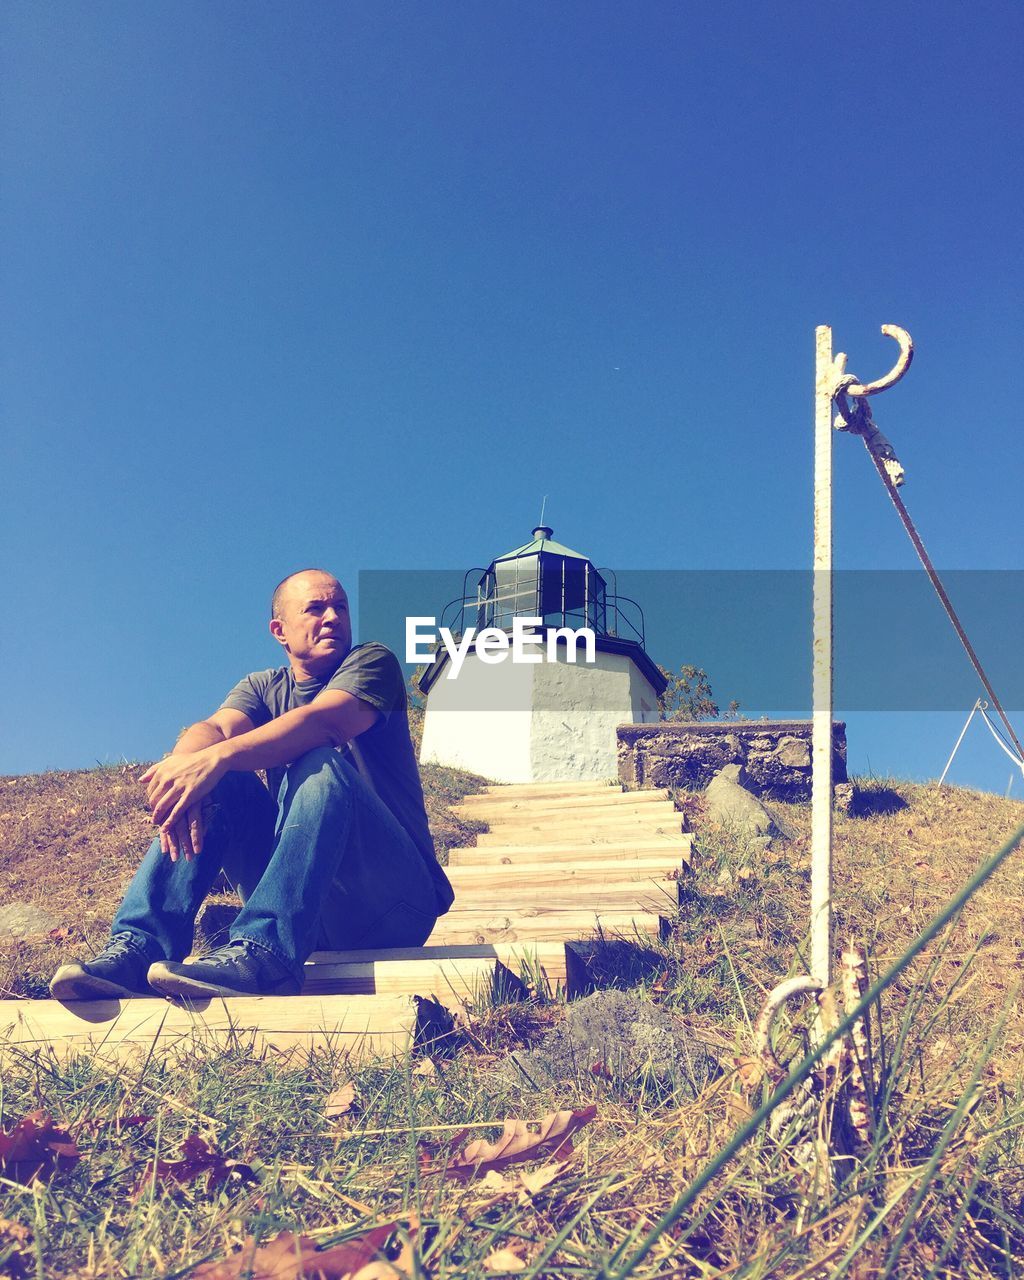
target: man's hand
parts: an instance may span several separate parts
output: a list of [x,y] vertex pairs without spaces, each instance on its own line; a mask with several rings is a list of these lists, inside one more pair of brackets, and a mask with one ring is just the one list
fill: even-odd
[[179,821],[171,831],[160,830],[160,846],[163,853],[169,855],[172,862],[176,862],[179,856],[183,856],[187,862],[201,853],[205,835],[205,804],[201,802],[188,809],[184,819]]
[[179,824],[188,828],[191,821],[190,810],[197,809],[202,798],[209,793],[228,769],[217,745],[190,753],[172,755],[152,766],[139,779],[147,788],[147,800],[154,824],[161,827],[161,848],[167,836],[169,852],[176,849],[188,854],[196,851],[191,831],[187,831],[188,840],[186,849],[179,843],[176,831]]

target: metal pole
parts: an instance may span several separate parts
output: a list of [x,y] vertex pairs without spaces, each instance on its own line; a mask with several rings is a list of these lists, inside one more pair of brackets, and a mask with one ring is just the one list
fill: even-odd
[[937,788],[942,786],[943,783],[955,756],[963,740],[969,726],[975,714],[983,702],[979,697],[975,702],[964,725],[937,784]]
[[832,331],[828,325],[816,328],[815,421],[814,452],[813,645],[812,703],[811,942],[811,974],[825,988],[830,984],[831,943],[832,816],[833,764],[833,603],[832,576],[832,464],[833,400],[836,374],[832,348]]

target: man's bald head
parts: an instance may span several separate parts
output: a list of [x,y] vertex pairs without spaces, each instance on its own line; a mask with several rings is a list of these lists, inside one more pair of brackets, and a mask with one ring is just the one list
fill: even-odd
[[304,578],[325,579],[337,584],[338,580],[329,572],[319,568],[307,568],[292,573],[280,581],[272,594],[271,613],[271,618],[281,618],[284,604],[293,587],[303,585],[297,581]]

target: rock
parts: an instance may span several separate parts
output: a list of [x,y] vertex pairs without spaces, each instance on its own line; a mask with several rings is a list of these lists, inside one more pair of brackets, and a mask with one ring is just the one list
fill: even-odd
[[42,908],[29,903],[13,902],[0,908],[0,937],[11,937],[19,939],[34,935],[46,934],[59,927],[61,922]]
[[705,789],[706,819],[726,830],[745,846],[754,841],[762,851],[766,847],[765,840],[781,833],[765,806],[743,786],[746,776],[742,766],[732,763],[719,771]]
[[786,736],[781,738],[771,753],[777,762],[788,768],[796,768],[801,769],[811,767],[811,751],[809,741],[793,736]]
[[709,1047],[688,1029],[676,1014],[633,991],[611,990],[597,991],[568,1005],[565,1020],[546,1034],[537,1049],[516,1051],[502,1066],[501,1073],[521,1083],[524,1077],[538,1087],[556,1086],[590,1073],[623,1084],[642,1084],[653,1077],[663,1088],[681,1089],[695,1097],[721,1070]]
[[[616,731],[620,780],[635,788],[668,786],[691,790],[704,788],[726,764],[739,762],[745,766],[749,778],[742,784],[757,797],[801,803],[811,798],[811,722],[794,720],[758,721],[660,722],[649,724],[619,725]],[[835,782],[847,781],[845,723],[833,722],[833,771]]]
[[847,816],[852,815],[854,806],[854,785],[849,782],[840,782],[833,787],[833,802],[835,810]]
[[241,909],[240,904],[236,902],[207,901],[201,909],[196,921],[195,931],[194,950],[203,951],[210,950],[228,941],[229,931]]

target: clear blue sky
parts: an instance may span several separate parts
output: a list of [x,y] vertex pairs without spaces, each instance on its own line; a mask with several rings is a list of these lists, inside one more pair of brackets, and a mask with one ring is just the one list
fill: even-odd
[[[904,496],[940,568],[1021,568],[1021,137],[1024,8],[1014,3],[703,5],[691,3],[132,3],[7,1],[2,23],[3,508],[6,705],[0,771],[13,773],[159,755],[184,723],[209,713],[240,674],[279,661],[265,628],[268,588],[294,567],[323,563],[354,587],[360,569],[462,568],[525,541],[547,493],[549,521],[563,541],[621,569],[798,569],[810,564],[813,328],[828,322],[862,378],[887,370],[894,351],[877,326],[905,324],[919,349],[911,375],[875,406],[909,473]],[[836,438],[836,560],[847,568],[912,568],[917,562],[859,442]],[[851,765],[911,777],[937,774],[974,696],[959,711],[851,717]],[[1003,792],[1012,766],[976,727],[953,778]],[[983,654],[997,680],[1018,671],[1021,635],[1014,629]],[[692,659],[685,623],[653,656],[670,666]]]

